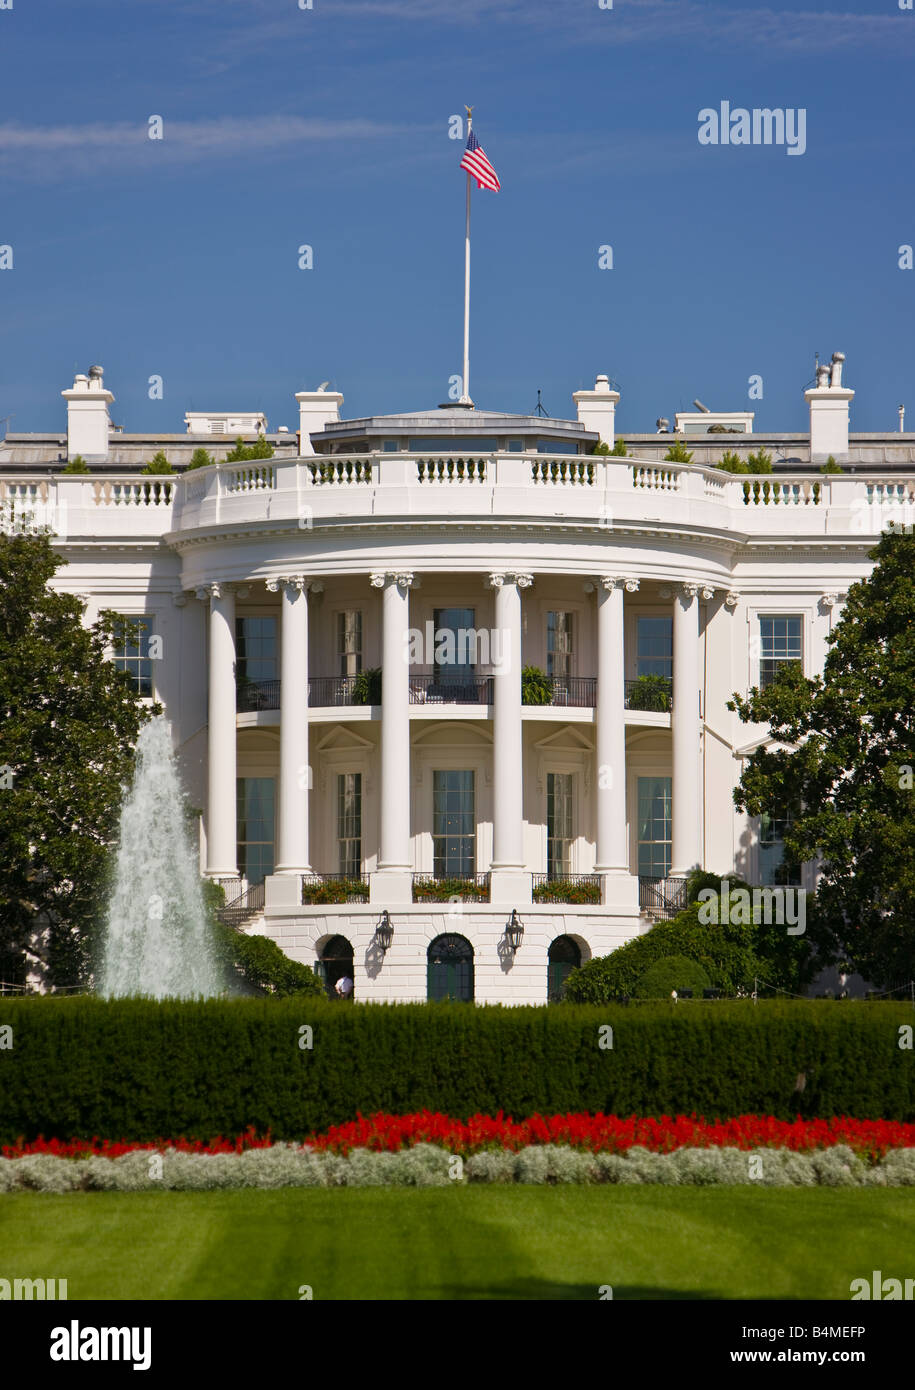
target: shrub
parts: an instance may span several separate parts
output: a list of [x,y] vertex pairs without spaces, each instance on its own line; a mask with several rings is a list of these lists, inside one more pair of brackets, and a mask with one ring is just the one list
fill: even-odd
[[670,681],[660,675],[648,674],[639,677],[628,685],[628,709],[646,712],[670,712],[672,699]]
[[693,452],[686,449],[685,445],[679,439],[668,448],[664,457],[665,461],[677,462],[679,463],[690,464],[693,459]]
[[590,449],[591,455],[596,455],[605,456],[610,454],[611,452],[609,445],[605,441],[601,440]]
[[575,904],[601,904],[601,883],[579,882],[568,879],[557,878],[536,885],[533,890],[533,901],[538,902],[553,902]]
[[262,436],[252,445],[245,445],[242,437],[238,436],[235,441],[235,447],[226,454],[226,462],[236,462],[269,459],[274,456],[274,447]]
[[308,997],[326,997],[325,985],[308,966],[290,959],[275,942],[265,936],[244,934],[220,923],[214,928],[221,957],[247,992],[269,995],[278,998],[289,996]]
[[625,441],[621,438],[616,438],[612,451],[610,451],[613,456],[622,457],[628,456],[628,450]]
[[357,674],[353,684],[352,701],[353,705],[379,705],[382,701],[382,667],[365,669]]
[[[316,997],[175,1001],[43,996],[2,1000],[2,1021],[13,1029],[14,1047],[0,1051],[0,1144],[49,1135],[90,1139],[96,1135],[154,1141],[166,1135],[200,1139],[271,1130],[275,1140],[295,1139],[376,1111],[398,1114],[427,1110],[466,1119],[476,1114],[575,1113],[659,1116],[696,1113],[710,1120],[757,1112],[778,1118],[848,1116],[915,1121],[915,1072],[897,1046],[899,1026],[911,1022],[911,1005],[727,1001],[630,1006],[468,1007],[459,1003],[339,1006],[338,1002]],[[601,1028],[613,1029],[613,1048],[600,1047]],[[796,1090],[798,1075],[806,1076],[804,1091]]]
[[199,447],[194,450],[186,471],[190,471],[201,468],[211,466],[216,462],[204,447]]
[[78,474],[82,475],[89,474],[91,471],[82,455],[78,454],[71,459],[61,471],[64,474]]
[[819,471],[823,474],[841,474],[843,471],[842,467],[837,462],[834,456],[830,454],[825,462],[821,467]]
[[340,903],[362,899],[367,902],[369,897],[369,885],[362,880],[344,878],[340,879],[328,879],[315,883],[304,882],[302,902],[307,905]]
[[643,973],[636,988],[635,995],[640,998],[657,999],[669,998],[675,990],[678,994],[687,989],[698,997],[710,984],[709,976],[700,964],[684,956],[671,955],[657,960]]
[[521,677],[522,703],[529,705],[547,705],[553,703],[553,690],[552,681],[541,668],[526,665],[522,670]]
[[716,464],[715,467],[720,470],[735,474],[748,474],[750,470],[746,461],[741,458],[736,452],[730,450],[726,450]]
[[762,449],[756,452],[750,452],[747,457],[747,462],[748,466],[747,471],[753,474],[768,474],[772,473],[772,456],[766,450]]
[[165,455],[164,451],[160,450],[155,453],[153,457],[144,467],[140,472],[145,475],[166,475],[173,474],[175,470]]
[[454,898],[473,901],[489,901],[489,888],[487,884],[478,884],[475,880],[458,877],[436,879],[430,878],[413,879],[413,901],[433,900],[438,901],[448,901]]

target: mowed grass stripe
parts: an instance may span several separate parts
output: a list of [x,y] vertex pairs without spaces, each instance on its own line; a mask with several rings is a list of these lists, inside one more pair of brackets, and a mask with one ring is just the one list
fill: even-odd
[[0,1197],[0,1277],[67,1277],[71,1299],[298,1299],[300,1285],[311,1285],[316,1300],[403,1299],[597,1299],[600,1285],[612,1285],[614,1298],[693,1298],[848,1299],[850,1281],[877,1269],[897,1278],[915,1277],[915,1190],[806,1190],[534,1187],[486,1187],[419,1190],[361,1189],[139,1194],[87,1193],[58,1196],[11,1194]]

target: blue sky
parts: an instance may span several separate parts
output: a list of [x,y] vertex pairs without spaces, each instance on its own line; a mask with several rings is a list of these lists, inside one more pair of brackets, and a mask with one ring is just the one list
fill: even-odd
[[[756,429],[805,429],[804,387],[813,376],[813,352],[846,351],[854,430],[895,429],[900,401],[915,422],[912,333],[915,272],[898,269],[898,246],[915,242],[912,88],[915,16],[892,0],[799,0],[799,4],[695,0],[559,0],[314,0],[310,11],[293,0],[18,0],[0,14],[0,244],[13,245],[14,269],[0,272],[0,414],[14,431],[65,427],[61,388],[98,361],[116,398],[112,417],[127,430],[182,431],[185,409],[265,409],[272,427],[297,424],[293,392],[328,379],[345,395],[345,416],[415,409],[446,400],[450,375],[461,371],[464,180],[448,119],[473,103],[475,128],[503,183],[500,194],[474,191],[471,392],[479,407],[529,412],[540,388],[551,415],[572,416],[571,393],[606,371],[621,385],[620,432],[645,430],[698,397],[713,409],[756,409]],[[798,158],[779,146],[701,147],[697,113],[725,99],[733,106],[806,109],[807,151]],[[748,377],[763,375],[763,400],[748,402]],[[297,248],[314,247],[314,270],[298,269]],[[614,270],[598,269],[598,247],[613,246]],[[150,375],[164,377],[164,400],[148,399]],[[147,139],[152,114],[164,118],[164,140]]]

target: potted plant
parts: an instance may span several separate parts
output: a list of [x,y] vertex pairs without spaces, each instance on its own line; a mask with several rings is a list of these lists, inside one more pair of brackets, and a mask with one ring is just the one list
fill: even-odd
[[553,703],[553,682],[542,669],[531,666],[527,666],[522,669],[521,677],[522,703],[529,705],[547,705]]
[[632,682],[629,690],[628,707],[633,710],[652,712],[669,712],[671,708],[671,695],[670,684],[665,677],[654,674],[647,674],[639,677]]

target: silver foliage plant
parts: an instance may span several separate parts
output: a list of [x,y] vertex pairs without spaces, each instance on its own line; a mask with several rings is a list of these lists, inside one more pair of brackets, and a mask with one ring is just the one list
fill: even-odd
[[844,1145],[804,1154],[781,1149],[683,1148],[662,1155],[636,1146],[621,1154],[591,1153],[562,1145],[529,1146],[519,1152],[485,1151],[458,1162],[449,1151],[423,1143],[395,1154],[358,1149],[346,1157],[286,1143],[267,1149],[248,1150],[240,1154],[205,1155],[138,1150],[114,1159],[99,1157],[72,1159],[38,1155],[0,1160],[0,1193],[29,1191],[60,1194],[80,1190],[134,1192],[303,1187],[446,1187],[453,1183],[528,1184],[582,1184],[751,1185],[766,1187],[821,1186],[915,1187],[915,1149],[894,1149],[872,1166]]

